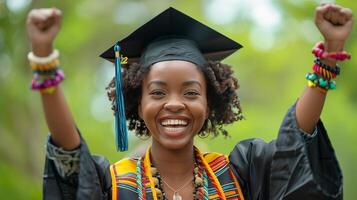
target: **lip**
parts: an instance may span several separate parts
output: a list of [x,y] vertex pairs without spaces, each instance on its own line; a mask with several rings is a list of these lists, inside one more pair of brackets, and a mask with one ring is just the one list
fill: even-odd
[[188,122],[188,123],[190,122],[190,118],[186,116],[180,115],[165,115],[161,117],[159,117],[159,122],[163,121],[164,120],[171,119],[175,119],[184,120]]

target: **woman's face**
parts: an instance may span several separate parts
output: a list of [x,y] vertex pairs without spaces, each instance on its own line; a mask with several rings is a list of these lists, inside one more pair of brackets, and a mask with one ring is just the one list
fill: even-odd
[[203,125],[205,120],[208,116],[207,98],[206,91],[206,83],[203,73],[199,70],[195,64],[185,61],[178,61],[165,61],[154,64],[143,80],[142,89],[142,96],[139,108],[139,115],[144,121],[153,138],[153,145],[159,145],[168,149],[179,149],[189,145],[193,145],[193,136],[199,132]]

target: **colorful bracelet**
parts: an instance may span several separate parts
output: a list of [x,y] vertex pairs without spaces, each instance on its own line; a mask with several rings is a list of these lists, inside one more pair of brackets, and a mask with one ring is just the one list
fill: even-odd
[[342,61],[346,60],[351,59],[351,54],[350,54],[345,51],[339,52],[326,52],[325,49],[323,42],[318,42],[312,50],[312,53],[316,56],[314,57],[321,58],[330,58],[338,61]]
[[59,65],[60,64],[58,59],[55,59],[47,63],[45,63],[43,64],[30,61],[30,63],[32,70],[46,70],[51,69]]
[[28,55],[28,59],[29,59],[32,70],[33,75],[33,79],[31,83],[31,89],[34,90],[38,90],[42,93],[48,93],[50,94],[54,92],[56,88],[64,79],[64,75],[63,71],[59,69],[59,65],[60,63],[58,59],[59,54],[58,50],[54,50],[48,57],[39,57],[35,56],[31,51]]
[[321,91],[326,92],[328,91],[326,90],[332,90],[336,89],[336,85],[335,81],[327,80],[322,77],[319,77],[317,73],[309,73],[305,76],[308,81],[308,87],[316,87],[320,89]]
[[330,73],[336,74],[336,76],[340,74],[340,68],[338,64],[337,63],[335,67],[332,67],[323,63],[322,63],[320,58],[316,58],[314,61],[314,63],[327,70],[328,71],[332,72]]
[[42,57],[36,56],[33,52],[29,52],[28,56],[28,60],[31,62],[37,63],[40,64],[46,64],[51,62],[56,59],[58,59],[59,55],[59,51],[56,49],[54,49],[52,53],[48,56],[46,57]]
[[62,70],[58,69],[54,74],[50,75],[40,75],[36,73],[35,72],[34,77],[31,84],[31,89],[34,90],[38,90],[42,93],[53,93],[55,89],[55,87],[61,83],[64,79],[64,74]]
[[318,64],[314,64],[312,68],[315,73],[319,74],[319,75],[324,77],[326,79],[330,80],[336,78],[337,75],[334,73],[328,70],[327,70],[319,65]]
[[34,74],[45,75],[51,76],[49,75],[55,74],[58,69],[59,71],[59,69],[57,66],[51,69],[45,70],[32,70],[33,75]]

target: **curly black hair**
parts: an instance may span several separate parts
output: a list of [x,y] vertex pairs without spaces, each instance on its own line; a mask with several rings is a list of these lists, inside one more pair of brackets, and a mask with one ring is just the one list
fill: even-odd
[[[210,133],[217,137],[220,133],[225,136],[228,136],[228,132],[223,129],[223,125],[232,123],[239,120],[243,119],[242,111],[237,93],[237,89],[239,88],[238,79],[233,76],[233,71],[231,66],[217,61],[209,61],[204,65],[197,68],[202,71],[207,82],[207,99],[210,112],[208,118],[199,132],[198,135],[202,137],[208,136]],[[123,66],[122,79],[123,77],[123,91],[124,99],[130,99],[130,101],[125,101],[126,116],[129,123],[129,130],[133,130],[138,137],[148,137],[150,134],[144,122],[138,115],[138,107],[140,102],[142,89],[142,82],[145,75],[150,69],[150,67],[142,67],[136,63],[129,65]],[[116,108],[115,101],[115,79],[114,77],[106,88],[108,97],[112,104],[112,109],[115,113]]]

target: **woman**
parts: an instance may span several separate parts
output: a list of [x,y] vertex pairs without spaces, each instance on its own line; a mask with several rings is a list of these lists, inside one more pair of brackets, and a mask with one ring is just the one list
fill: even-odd
[[[351,10],[332,4],[324,4],[317,7],[315,23],[326,40],[314,48],[316,58],[313,72],[307,76],[308,86],[295,104],[289,109],[282,123],[277,140],[267,143],[257,139],[242,141],[235,146],[228,158],[223,155],[213,153],[203,154],[192,145],[195,135],[208,133],[227,134],[220,126],[239,120],[242,116],[237,94],[238,82],[229,66],[218,62],[234,51],[222,55],[217,48],[212,55],[207,52],[212,48],[204,49],[196,36],[188,35],[184,38],[177,36],[178,29],[172,34],[164,33],[145,40],[141,47],[134,51],[123,48],[123,52],[130,54],[129,60],[139,53],[139,63],[132,63],[123,69],[123,90],[129,129],[142,136],[152,136],[151,148],[142,157],[124,159],[110,166],[107,160],[102,157],[91,156],[85,142],[80,136],[66,103],[59,84],[63,79],[63,73],[58,68],[58,52],[54,50],[52,44],[60,28],[61,12],[56,9],[44,9],[32,10],[29,14],[27,24],[28,32],[32,47],[29,57],[35,76],[32,85],[33,89],[41,91],[46,120],[51,133],[47,146],[47,155],[44,180],[44,199],[214,199],[342,199],[342,175],[326,132],[319,118],[322,110],[327,90],[334,89],[335,84],[331,80],[340,73],[335,62],[348,59],[350,55],[342,51],[346,40],[351,30],[353,21]],[[113,104],[113,109],[117,112],[119,107],[115,85],[118,81],[113,80],[108,87],[108,95]],[[167,10],[191,21],[179,26],[197,29],[196,23],[183,14],[171,8]],[[146,27],[158,22],[166,11],[136,31],[149,34]],[[114,53],[111,47],[111,57],[105,53],[101,56],[111,60]],[[120,42],[124,43],[132,37],[136,37],[134,33]],[[201,37],[211,30],[207,30],[197,35]],[[240,45],[232,45],[237,49]]]

